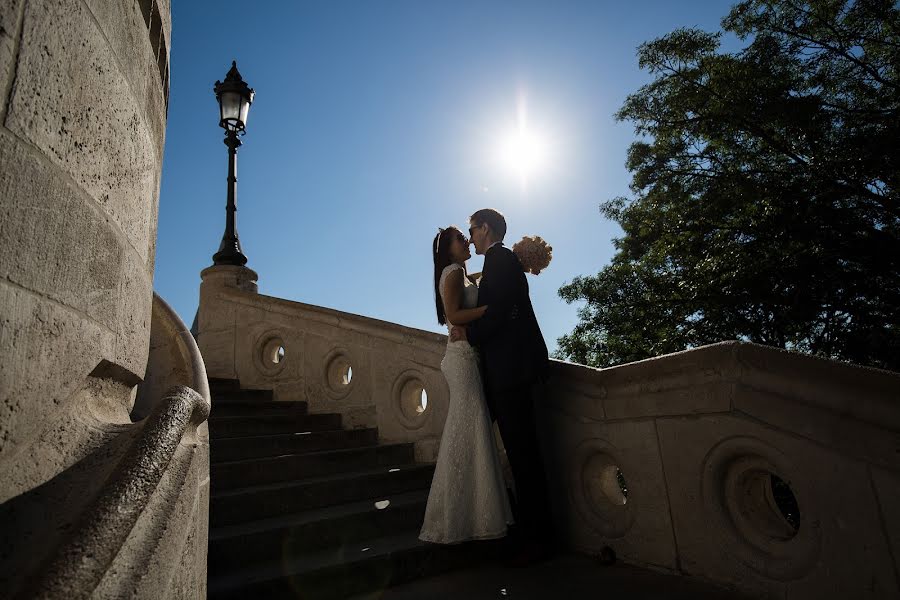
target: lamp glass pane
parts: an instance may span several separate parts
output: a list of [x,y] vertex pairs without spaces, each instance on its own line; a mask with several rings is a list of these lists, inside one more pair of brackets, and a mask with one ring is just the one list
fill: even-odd
[[241,118],[241,95],[237,92],[224,92],[220,95],[221,103],[221,117],[223,121],[236,120]]
[[242,99],[241,107],[240,112],[240,118],[242,123],[246,126],[250,105],[250,101],[249,103],[246,99]]

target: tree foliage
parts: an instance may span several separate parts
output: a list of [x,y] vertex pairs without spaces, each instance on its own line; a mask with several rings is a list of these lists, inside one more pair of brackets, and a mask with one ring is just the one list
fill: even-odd
[[684,28],[638,47],[639,65],[653,75],[652,81],[628,97],[616,118],[633,122],[639,139],[628,149],[627,166],[632,173],[632,199],[616,198],[601,204],[601,214],[618,222],[624,233],[614,241],[617,253],[597,275],[579,277],[559,290],[566,302],[585,301],[575,330],[559,339],[559,356],[595,366],[606,366],[730,339],[746,340],[900,371],[900,76],[900,15],[892,0],[747,0],[735,6],[722,22],[723,31],[735,33],[744,43],[740,52],[722,52],[719,33]]

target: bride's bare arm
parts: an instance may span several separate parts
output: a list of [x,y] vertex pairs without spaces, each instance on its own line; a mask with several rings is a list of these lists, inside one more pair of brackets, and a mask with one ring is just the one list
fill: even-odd
[[461,308],[463,293],[463,273],[462,269],[456,269],[446,276],[444,284],[444,307],[447,320],[453,325],[464,325],[483,316],[488,306],[483,306],[469,309]]

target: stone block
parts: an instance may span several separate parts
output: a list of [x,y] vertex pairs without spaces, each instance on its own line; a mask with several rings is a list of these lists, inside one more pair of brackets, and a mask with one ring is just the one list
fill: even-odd
[[144,271],[144,261],[129,247],[124,254],[125,260],[119,278],[120,283],[119,298],[120,303],[116,350],[117,364],[142,378],[146,367],[149,349],[153,294],[151,276]]
[[605,412],[607,419],[622,419],[659,416],[721,412],[730,411],[734,384],[727,382],[715,381],[696,385],[688,385],[683,387],[656,389],[649,388],[636,393],[621,392],[614,388],[610,389],[604,401]]
[[602,420],[606,418],[604,403],[607,393],[605,388],[601,385],[591,385],[568,379],[563,376],[554,376],[547,387],[547,396],[544,403],[579,420]]
[[155,189],[160,163],[142,114],[145,106],[137,104],[131,87],[103,33],[95,24],[86,6],[73,0],[30,2],[26,7],[22,42],[17,65],[16,81],[6,119],[7,128],[33,144],[89,194],[125,235],[138,254],[146,261],[150,245],[150,208],[156,200]]
[[[583,422],[564,412],[549,407],[539,412],[542,432],[542,447],[552,485],[554,503],[574,546],[582,550],[596,553],[604,546],[611,546],[625,562],[648,565],[669,569],[677,568],[675,543],[669,508],[668,491],[661,461],[654,420],[603,422]],[[627,486],[627,498],[622,495],[616,479],[615,467],[621,471]]]
[[6,470],[5,462],[44,427],[47,418],[58,410],[58,406],[72,395],[102,360],[114,361],[115,334],[82,314],[0,280],[0,305],[4,308],[0,322],[0,354],[5,358],[0,363],[0,471]]
[[887,534],[896,572],[900,575],[900,476],[897,472],[873,467],[871,470],[873,482],[880,506],[884,530]]
[[197,343],[204,360],[208,377],[212,377],[231,379],[237,378],[234,361],[235,339],[234,330],[206,331],[201,330],[198,336]]
[[119,64],[126,79],[131,88],[136,105],[142,106],[148,93],[148,81],[146,64],[152,52],[147,30],[137,2],[110,2],[106,0],[85,0],[85,3],[99,26]]
[[146,61],[144,75],[146,82],[146,93],[143,99],[143,113],[160,165],[163,157],[167,117],[166,91],[163,87],[164,83],[160,81],[158,65],[151,52],[144,55]]
[[[6,100],[5,95],[11,84],[11,79],[13,75],[18,43],[18,36],[20,25],[20,17],[23,0],[14,0],[0,3],[0,89],[4,95],[3,102]],[[0,116],[5,115],[6,106],[0,106]]]
[[20,286],[78,310],[115,332],[118,319],[118,287],[125,257],[125,240],[120,237],[88,197],[57,169],[25,144],[0,131],[0,164],[5,165],[0,175],[0,251],[0,275]]
[[734,405],[736,409],[777,428],[810,439],[847,455],[875,464],[900,470],[900,437],[896,433],[855,419],[851,416],[833,412],[823,407],[812,407],[795,399],[753,389],[743,385],[737,386]]
[[[661,452],[668,486],[681,569],[688,574],[735,586],[746,592],[786,598],[884,598],[898,593],[897,581],[865,463],[859,462],[802,438],[782,433],[755,422],[732,416],[708,415],[704,416],[661,418],[657,420]],[[772,472],[788,484],[799,506],[799,526],[794,534],[777,507],[769,487]]]

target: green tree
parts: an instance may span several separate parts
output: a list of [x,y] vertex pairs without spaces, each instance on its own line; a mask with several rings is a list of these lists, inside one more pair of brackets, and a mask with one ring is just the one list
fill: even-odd
[[721,23],[744,42],[742,51],[728,53],[720,49],[721,34],[684,28],[638,47],[639,65],[653,75],[652,81],[628,97],[616,118],[633,122],[639,139],[630,146],[626,165],[632,173],[632,199],[616,198],[601,204],[601,214],[618,222],[624,233],[614,241],[617,253],[597,275],[579,277],[559,290],[566,302],[584,301],[575,330],[559,339],[559,356],[594,366],[607,366],[730,339],[746,340],[900,371],[900,76],[900,15],[892,0],[749,0],[736,5]]

